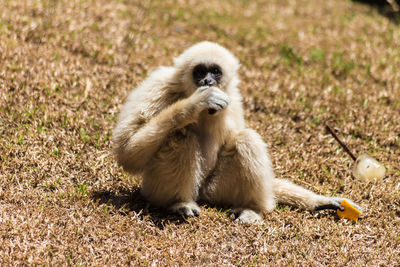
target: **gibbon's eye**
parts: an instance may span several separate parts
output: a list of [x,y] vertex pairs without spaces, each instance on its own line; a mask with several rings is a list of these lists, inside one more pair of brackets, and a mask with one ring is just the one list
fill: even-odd
[[200,80],[205,77],[207,73],[207,69],[205,65],[201,64],[199,65],[197,65],[193,70],[193,76],[194,80],[198,81],[199,80]]
[[218,75],[218,76],[222,74],[222,73],[219,67],[217,66],[215,66],[211,68],[211,73],[215,74],[213,75]]

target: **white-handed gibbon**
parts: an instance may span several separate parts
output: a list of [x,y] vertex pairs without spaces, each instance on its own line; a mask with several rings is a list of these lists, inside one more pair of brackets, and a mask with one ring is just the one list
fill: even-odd
[[201,42],[189,48],[174,60],[173,66],[168,67],[162,66],[150,74],[148,78],[137,88],[130,93],[123,107],[113,134],[113,139],[118,162],[127,172],[142,176],[141,194],[149,201],[158,206],[167,207],[173,212],[187,216],[196,216],[201,212],[196,200],[203,200],[213,204],[232,208],[233,213],[239,222],[260,222],[262,213],[272,210],[275,206],[276,201],[309,210],[330,209],[343,209],[340,205],[343,198],[329,197],[316,194],[289,181],[275,178],[265,143],[255,131],[246,127],[243,112],[242,97],[237,86],[239,82],[238,74],[239,62],[227,49],[215,43],[209,42]]

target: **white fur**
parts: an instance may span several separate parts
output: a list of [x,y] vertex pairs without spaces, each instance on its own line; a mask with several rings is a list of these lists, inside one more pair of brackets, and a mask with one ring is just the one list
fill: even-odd
[[[246,128],[242,108],[242,98],[237,86],[239,82],[238,74],[239,62],[228,50],[215,43],[201,42],[189,48],[174,60],[174,65],[170,67],[160,67],[155,71],[137,88],[130,93],[120,115],[113,137],[118,162],[130,173],[142,175],[143,180],[141,193],[151,202],[157,205],[169,207],[172,211],[189,216],[198,215],[199,209],[195,202],[201,198],[214,204],[228,206],[242,212],[238,219],[242,222],[253,222],[262,219],[258,214],[274,209],[276,199],[281,202],[312,210],[325,205],[338,205],[342,199],[335,199],[319,195],[284,180],[275,179],[266,146],[261,137],[253,130]],[[216,63],[222,68],[223,77],[219,86],[197,88],[192,80],[192,70],[199,63]],[[215,115],[208,115],[208,108],[222,107]]]

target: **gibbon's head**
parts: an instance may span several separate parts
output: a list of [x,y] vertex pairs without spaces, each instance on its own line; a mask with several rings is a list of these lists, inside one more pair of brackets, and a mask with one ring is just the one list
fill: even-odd
[[234,55],[225,48],[215,43],[204,41],[196,44],[187,49],[181,55],[174,59],[174,64],[175,66],[181,74],[181,80],[183,87],[191,93],[195,91],[198,87],[205,86],[215,86],[225,91],[232,86],[236,86],[238,82],[237,73],[239,66],[239,62]]

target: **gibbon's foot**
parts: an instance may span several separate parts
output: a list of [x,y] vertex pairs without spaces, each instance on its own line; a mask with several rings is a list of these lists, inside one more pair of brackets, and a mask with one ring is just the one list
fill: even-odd
[[326,197],[326,203],[321,204],[315,208],[316,212],[318,210],[331,209],[335,210],[340,209],[338,210],[342,211],[345,209],[340,205],[343,200],[345,200],[353,206],[360,211],[362,211],[361,207],[350,200],[346,198],[334,197]]
[[196,203],[192,202],[180,202],[175,204],[170,207],[170,210],[175,213],[181,215],[185,217],[190,217],[199,216],[200,212],[200,208],[199,207]]
[[253,224],[262,224],[262,218],[259,214],[252,210],[248,209],[234,209],[230,211],[230,217],[235,220],[233,221],[242,224],[248,224],[246,223]]

